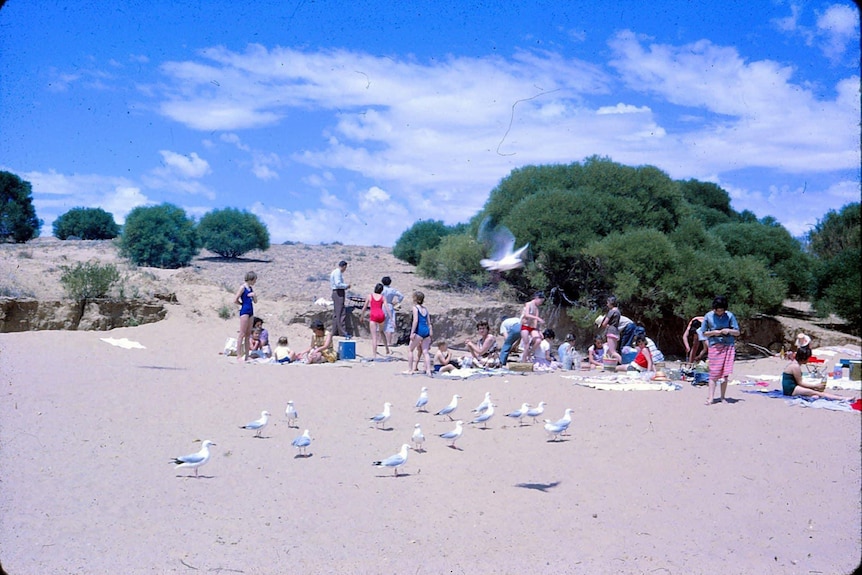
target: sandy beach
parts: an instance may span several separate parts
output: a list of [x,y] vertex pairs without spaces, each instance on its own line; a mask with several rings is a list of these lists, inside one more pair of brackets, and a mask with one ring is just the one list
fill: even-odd
[[[757,392],[757,386],[730,386],[732,402],[705,406],[706,389],[684,383],[678,391],[604,391],[576,385],[560,373],[513,373],[466,379],[404,375],[406,346],[394,347],[390,361],[369,362],[371,340],[362,331],[356,340],[357,359],[325,365],[242,364],[218,354],[239,323],[219,318],[216,310],[231,297],[250,261],[229,265],[221,281],[203,277],[218,265],[206,261],[186,270],[150,272],[149,282],[166,283],[178,296],[165,321],[108,331],[35,331],[0,335],[0,560],[9,575],[84,573],[365,573],[408,574],[473,573],[844,574],[859,566],[862,543],[861,413],[805,408]],[[292,310],[302,293],[303,305],[327,293],[324,280],[344,247],[330,246],[278,280],[261,272],[259,309],[273,338],[286,333],[294,350],[306,347],[310,332]],[[453,449],[437,435],[454,428],[448,418],[433,415],[456,394],[463,396],[454,417],[468,422],[487,391],[498,408],[487,429],[469,424]],[[370,292],[375,278],[388,273],[403,291],[423,285],[407,266],[376,268],[373,253],[345,274]],[[541,424],[504,417],[525,402],[547,402],[545,417],[555,420],[572,408],[571,434],[552,441]],[[424,451],[411,451],[399,475],[370,463],[396,453],[418,422],[427,438]],[[778,375],[787,363],[777,357],[737,361],[735,379],[746,380]],[[214,441],[211,460],[195,474],[170,463],[173,457],[197,451],[204,439]],[[257,418],[263,409],[273,414],[260,439],[240,426]],[[307,428],[313,438],[308,457],[299,457],[291,442]],[[453,295],[447,306],[469,309],[481,295]],[[298,427],[288,427],[283,409],[293,399],[299,413]],[[369,420],[391,401],[392,417],[379,429]],[[429,412],[417,412],[414,406],[422,385],[429,388]],[[125,349],[101,338],[138,342],[143,348]],[[858,397],[859,391],[836,390],[841,396]]]

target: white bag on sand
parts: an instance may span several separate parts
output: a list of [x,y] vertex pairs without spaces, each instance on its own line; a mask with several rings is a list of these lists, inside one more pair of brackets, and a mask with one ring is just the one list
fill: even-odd
[[224,345],[223,355],[228,356],[236,356],[237,350],[237,342],[236,338],[228,337]]

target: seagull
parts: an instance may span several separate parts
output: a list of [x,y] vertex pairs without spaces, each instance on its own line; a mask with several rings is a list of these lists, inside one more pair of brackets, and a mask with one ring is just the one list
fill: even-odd
[[518,419],[520,426],[522,423],[522,418],[527,415],[530,405],[529,403],[523,403],[520,409],[511,412],[505,415],[511,418]]
[[537,418],[543,414],[546,403],[547,402],[541,401],[536,408],[530,409],[526,412],[526,415],[533,418],[533,422],[537,424]]
[[384,405],[382,412],[370,418],[370,420],[376,423],[377,427],[384,423],[391,417],[391,413],[390,409],[392,404],[387,401]]
[[287,404],[285,411],[286,416],[288,421],[288,427],[293,427],[296,422],[298,418],[298,414],[295,408],[293,400],[289,400]]
[[458,401],[462,396],[455,394],[457,395],[453,395],[451,402],[445,407],[434,414],[437,415],[446,415],[452,422],[453,420],[451,415],[457,407]]
[[303,434],[293,440],[291,444],[298,449],[299,455],[307,457],[308,456],[307,449],[310,446],[312,439],[310,436],[308,429],[305,429]]
[[425,437],[422,431],[419,423],[415,423],[414,430],[412,437],[412,442],[414,445],[413,449],[417,451],[424,451],[423,445],[425,441]]
[[545,424],[544,427],[547,432],[551,435],[554,441],[556,441],[559,435],[565,431],[566,427],[555,424],[557,423],[553,423],[548,419],[544,419]]
[[428,388],[423,386],[420,391],[420,394],[415,406],[417,409],[417,411],[427,411],[426,406],[428,402]]
[[565,412],[563,417],[555,422],[554,425],[559,426],[563,428],[563,434],[568,434],[564,432],[566,432],[568,428],[572,421],[571,414],[573,413],[573,409],[566,408]]
[[195,477],[198,477],[198,468],[207,463],[210,458],[209,446],[215,446],[216,444],[209,440],[205,440],[202,445],[201,449],[197,452],[192,454],[177,457],[171,460],[171,463],[176,464],[176,468],[193,468],[195,471]]
[[440,437],[446,439],[451,440],[450,447],[455,447],[455,441],[460,438],[463,432],[463,421],[459,420],[455,422],[455,428],[451,431],[440,434]]
[[515,238],[511,231],[502,225],[494,229],[490,229],[490,220],[486,219],[480,227],[478,236],[481,242],[490,247],[491,254],[490,258],[480,260],[481,266],[490,271],[507,271],[523,267],[522,257],[529,246],[529,243],[514,251]]
[[398,467],[405,465],[407,461],[408,452],[411,448],[409,444],[403,444],[401,447],[400,452],[383,460],[373,462],[372,465],[379,467],[390,467],[394,469],[396,478],[398,475]]
[[482,423],[482,427],[487,429],[487,422],[494,414],[494,404],[490,404],[486,410],[469,423],[473,424],[478,423]]
[[243,426],[240,426],[240,428],[256,431],[255,437],[261,437],[261,433],[263,429],[267,426],[268,422],[268,418],[271,414],[267,411],[262,411],[260,418]]
[[490,395],[490,391],[485,393],[484,399],[477,407],[472,410],[473,413],[481,413],[488,409],[491,403]]

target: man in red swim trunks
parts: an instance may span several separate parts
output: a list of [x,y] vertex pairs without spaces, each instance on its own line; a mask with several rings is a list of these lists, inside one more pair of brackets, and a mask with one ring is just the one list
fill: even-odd
[[541,332],[538,328],[538,323],[544,323],[544,321],[539,315],[539,306],[542,305],[545,299],[545,294],[540,291],[535,293],[532,299],[525,303],[521,318],[521,347],[522,351],[520,361],[523,363],[530,362],[534,352],[542,340],[542,336]]

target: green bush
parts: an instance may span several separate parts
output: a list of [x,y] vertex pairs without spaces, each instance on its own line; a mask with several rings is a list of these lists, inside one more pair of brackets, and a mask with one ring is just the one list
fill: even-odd
[[105,297],[116,282],[120,281],[120,273],[113,264],[100,264],[96,262],[78,262],[72,266],[61,266],[62,272],[60,282],[68,296],[72,299],[78,301]]
[[414,265],[418,265],[423,251],[435,248],[440,244],[442,238],[450,234],[452,230],[439,220],[421,220],[415,223],[400,236],[393,247],[393,256]]
[[72,209],[58,217],[53,224],[53,235],[62,241],[70,237],[74,237],[85,240],[101,240],[112,239],[118,236],[120,229],[111,214],[100,208],[89,208],[80,207]]
[[859,202],[845,205],[839,212],[830,211],[815,227],[809,234],[809,246],[815,260],[812,287],[813,304],[818,313],[823,315],[833,313],[848,322],[852,333],[859,336],[862,326],[862,303],[859,298],[862,291],[862,278],[859,263],[862,252],[862,238],[860,234],[862,215]]
[[236,258],[248,252],[257,249],[265,252],[270,246],[270,240],[268,230],[256,215],[233,208],[228,208],[220,210],[214,210],[204,215],[198,225],[197,230],[204,248],[225,257]]
[[200,241],[193,221],[187,217],[184,210],[171,204],[165,203],[157,206],[147,207],[138,207],[132,210],[127,217],[120,240],[120,253],[137,265],[171,269],[186,266],[199,251]]
[[479,263],[483,255],[483,248],[475,239],[466,234],[456,234],[444,237],[436,248],[426,250],[422,253],[420,262],[417,270],[421,275],[434,278],[454,287],[472,287],[482,282],[485,275]]
[[20,179],[17,175],[4,171],[0,171],[0,241],[13,241],[17,243],[23,243],[38,236],[43,222],[37,218],[32,201],[32,191],[30,183]]

